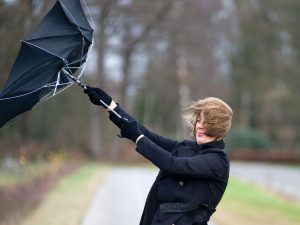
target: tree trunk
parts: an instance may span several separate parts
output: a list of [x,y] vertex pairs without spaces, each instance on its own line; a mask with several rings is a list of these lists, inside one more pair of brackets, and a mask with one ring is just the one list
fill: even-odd
[[[180,108],[183,109],[187,107],[188,106],[188,102],[190,98],[190,93],[188,83],[187,81],[188,77],[187,59],[186,56],[184,48],[181,54],[179,54],[177,62],[177,71],[179,82],[179,100]],[[177,131],[178,135],[181,134],[183,134],[184,138],[187,138],[189,135],[189,131],[187,128],[187,126],[183,118],[182,119],[182,125],[181,129]]]
[[[104,140],[103,136],[105,127],[103,122],[105,118],[104,117],[104,113],[100,113],[99,110],[95,110],[94,107],[91,111],[91,146],[91,151],[92,155],[96,157],[100,157],[104,150]],[[98,28],[99,30],[97,46],[98,58],[98,69],[95,80],[95,86],[98,86],[105,90],[105,79],[104,72],[105,74],[104,67],[104,56],[106,45],[105,24],[105,18],[106,14],[102,12],[99,23],[99,27]]]
[[125,109],[127,105],[126,99],[127,95],[127,86],[128,88],[130,74],[129,73],[131,65],[131,58],[134,48],[130,48],[132,49],[125,49],[123,55],[122,53],[123,59],[122,72],[123,78],[121,83],[120,94],[120,103]]

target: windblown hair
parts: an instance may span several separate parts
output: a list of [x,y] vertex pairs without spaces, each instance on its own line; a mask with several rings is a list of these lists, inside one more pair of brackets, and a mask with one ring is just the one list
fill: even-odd
[[231,127],[232,118],[233,112],[229,105],[222,100],[218,98],[212,97],[208,97],[192,103],[192,105],[185,109],[184,112],[183,117],[188,124],[192,131],[191,134],[195,138],[195,128],[196,122],[201,112],[203,112],[204,118],[204,124],[206,131],[206,135],[211,137],[215,137],[216,140],[220,140],[224,138],[228,133]]

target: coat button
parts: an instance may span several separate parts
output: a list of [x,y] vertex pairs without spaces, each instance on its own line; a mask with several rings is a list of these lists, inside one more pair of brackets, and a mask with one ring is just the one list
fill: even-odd
[[179,181],[179,185],[182,186],[184,185],[184,182],[183,181]]

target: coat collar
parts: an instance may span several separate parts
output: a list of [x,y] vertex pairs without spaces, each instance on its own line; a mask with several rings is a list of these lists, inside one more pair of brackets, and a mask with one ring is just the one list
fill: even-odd
[[207,143],[203,144],[199,144],[195,141],[191,141],[186,144],[189,145],[193,148],[192,149],[196,151],[203,150],[210,148],[214,148],[223,149],[225,148],[225,142],[222,140],[218,140],[220,141],[214,141]]

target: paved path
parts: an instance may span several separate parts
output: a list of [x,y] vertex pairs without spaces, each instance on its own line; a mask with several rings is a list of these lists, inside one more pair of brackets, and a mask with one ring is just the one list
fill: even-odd
[[[138,225],[146,198],[146,196],[155,178],[158,171],[154,169],[141,168],[137,167],[137,168],[120,167],[118,168],[113,168],[106,176],[102,182],[90,206],[87,210],[81,225]],[[212,222],[210,225],[214,225]]]
[[300,167],[294,167],[279,165],[268,164],[262,163],[253,163],[231,162],[231,176],[237,178],[255,183],[271,189],[294,199],[300,200],[300,193],[299,189],[300,185]]

